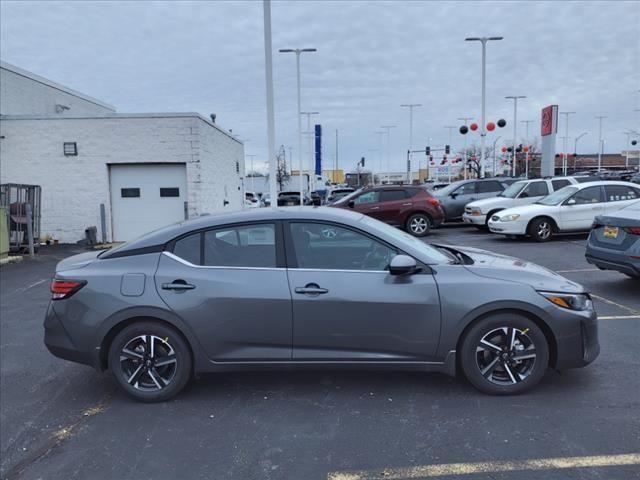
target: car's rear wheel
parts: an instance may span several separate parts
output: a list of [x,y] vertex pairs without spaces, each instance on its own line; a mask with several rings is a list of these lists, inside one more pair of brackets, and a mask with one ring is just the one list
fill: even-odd
[[109,348],[109,368],[116,381],[126,394],[136,400],[143,402],[157,402],[164,401],[176,395],[185,387],[191,377],[192,362],[189,347],[181,335],[171,328],[159,323],[148,321],[141,321],[128,326],[116,335]]
[[545,242],[551,239],[553,233],[554,225],[551,219],[545,217],[541,217],[533,220],[530,224],[528,233],[535,241],[540,242]]
[[409,217],[406,223],[406,228],[409,233],[414,236],[419,237],[423,237],[429,234],[432,224],[431,219],[428,215],[420,213],[416,213]]
[[484,393],[495,395],[505,395],[522,393],[537,384],[543,377],[549,363],[549,348],[545,335],[535,322],[521,314],[513,313],[501,313],[484,318],[476,324],[466,333],[461,345],[460,359],[463,372],[472,385]]

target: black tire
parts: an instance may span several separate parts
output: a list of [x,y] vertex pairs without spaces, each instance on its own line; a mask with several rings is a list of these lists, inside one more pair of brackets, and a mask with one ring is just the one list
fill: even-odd
[[405,225],[407,232],[416,237],[423,237],[429,234],[432,227],[432,222],[431,218],[427,215],[422,213],[415,213],[409,217]]
[[[108,361],[110,371],[119,387],[130,397],[138,401],[148,403],[166,401],[179,393],[190,381],[192,369],[192,360],[189,347],[181,335],[172,328],[152,321],[140,321],[126,327],[116,335],[109,348]],[[122,355],[126,346],[126,356]]]
[[528,233],[531,237],[531,238],[537,242],[546,242],[550,240],[553,234],[554,228],[554,222],[550,218],[546,217],[540,217],[531,221],[528,228]]
[[[508,395],[522,393],[536,385],[543,377],[547,369],[549,361],[549,348],[545,335],[535,322],[521,314],[504,312],[492,315],[484,318],[471,327],[466,333],[461,343],[460,362],[462,370],[471,384],[483,393],[494,395]],[[488,346],[490,344],[500,348],[500,352]],[[489,338],[489,344],[481,342]],[[516,332],[512,340],[512,332]],[[514,344],[511,349],[509,344]],[[530,357],[521,359],[518,357]]]

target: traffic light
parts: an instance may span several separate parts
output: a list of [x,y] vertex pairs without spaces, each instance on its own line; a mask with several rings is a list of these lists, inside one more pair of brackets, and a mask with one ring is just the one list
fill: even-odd
[[360,162],[362,167],[366,166],[365,165],[365,157],[361,157],[361,162]]
[[445,154],[448,154],[446,155],[450,154],[450,145],[445,145]]
[[426,146],[425,150],[426,152],[426,156],[430,156],[430,146]]

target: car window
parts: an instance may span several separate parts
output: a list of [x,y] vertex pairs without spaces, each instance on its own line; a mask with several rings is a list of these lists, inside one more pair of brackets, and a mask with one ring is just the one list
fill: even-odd
[[404,190],[384,190],[380,192],[380,202],[387,202],[392,201],[403,200],[407,198],[407,196]]
[[501,192],[505,189],[501,182],[497,181],[484,181],[482,182],[477,182],[477,189],[478,193],[482,193]]
[[640,198],[640,190],[622,185],[605,185],[605,191],[606,201],[610,202],[632,200]]
[[572,183],[568,180],[564,179],[559,179],[557,180],[553,180],[551,181],[553,188],[554,191],[558,190]]
[[276,268],[275,228],[273,224],[254,224],[249,225],[211,230],[204,232],[204,265],[212,266]]
[[397,251],[368,236],[352,230],[331,224],[313,223],[291,223],[290,228],[293,241],[296,260],[298,268],[345,270],[366,270],[381,271],[386,270],[391,259],[396,255]]
[[600,179],[597,177],[590,176],[587,176],[583,177],[575,177],[575,180],[579,183],[585,183],[597,181]]
[[589,204],[603,202],[602,194],[602,190],[600,186],[593,186],[580,190],[567,201],[575,200],[575,204]]
[[548,195],[549,192],[547,184],[545,181],[535,181],[528,184],[527,186],[520,195],[520,198],[536,197]]
[[182,238],[176,241],[173,250],[173,254],[195,265],[199,265],[201,262],[201,234],[199,232]]
[[502,192],[497,196],[508,198],[516,198],[522,189],[526,186],[526,182],[519,181],[519,182],[514,183],[508,187]]
[[369,191],[369,192],[365,192],[361,195],[356,198],[355,200],[355,204],[357,205],[361,204],[374,203],[378,202],[379,191]]
[[471,182],[462,185],[453,192],[454,193],[458,195],[463,195],[474,194],[475,192],[475,182]]

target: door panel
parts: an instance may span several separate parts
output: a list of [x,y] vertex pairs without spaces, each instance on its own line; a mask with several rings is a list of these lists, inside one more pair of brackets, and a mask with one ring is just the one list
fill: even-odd
[[599,185],[578,190],[571,198],[564,202],[560,209],[561,229],[568,231],[576,231],[589,230],[593,221],[595,216],[600,215],[604,213],[604,207],[602,189]]
[[[294,332],[293,337],[293,358],[299,360],[351,360],[386,361],[392,360],[419,361],[428,360],[435,355],[438,344],[440,329],[440,312],[438,292],[432,274],[418,274],[407,277],[395,277],[386,272],[369,272],[289,269],[289,280],[293,301]],[[296,288],[304,287],[313,283],[327,292],[318,294],[295,293]]]
[[[191,267],[163,253],[156,276],[156,287],[164,302],[192,328],[210,359],[215,361],[236,360],[288,360],[291,356],[291,331],[292,327],[291,300],[285,269],[258,269]],[[171,284],[177,279],[195,287],[186,291],[163,290],[163,284]]]

